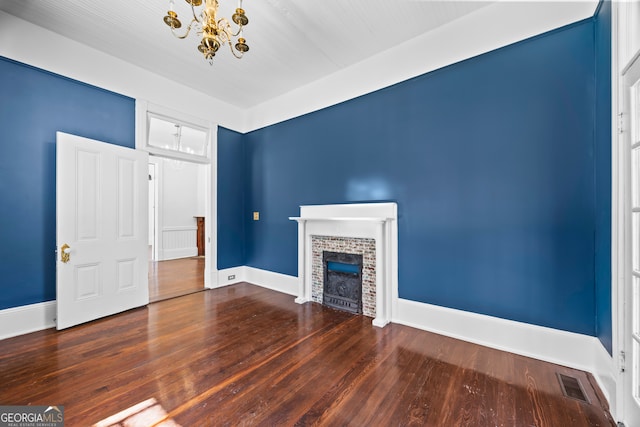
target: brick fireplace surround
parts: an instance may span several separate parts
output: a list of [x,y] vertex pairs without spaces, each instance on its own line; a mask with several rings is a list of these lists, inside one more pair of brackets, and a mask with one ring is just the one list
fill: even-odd
[[353,254],[363,255],[362,276],[362,314],[369,317],[376,318],[376,297],[375,268],[376,264],[375,239],[368,239],[348,237],[322,236],[311,235],[312,241],[311,245],[312,253],[312,291],[311,295],[314,302],[323,303],[324,283],[324,274],[323,251]]
[[[392,302],[398,300],[397,287],[397,203],[366,203],[362,204],[311,205],[300,207],[300,216],[289,218],[298,222],[298,296],[295,301],[301,304],[311,301],[322,302],[322,282],[318,283],[317,276],[314,284],[314,268],[318,269],[317,260],[314,265],[314,249],[317,257],[319,251],[321,263],[322,250],[344,249],[344,253],[360,253],[373,259],[375,266],[370,269],[372,275],[367,286],[363,283],[363,314],[374,318],[372,322],[374,326],[383,327],[390,322],[394,310]],[[373,242],[366,251],[362,246],[368,241],[371,243],[372,238]]]

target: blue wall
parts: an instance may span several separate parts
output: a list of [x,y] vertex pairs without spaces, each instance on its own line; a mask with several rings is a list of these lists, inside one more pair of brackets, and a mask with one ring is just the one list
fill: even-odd
[[242,141],[242,134],[220,127],[218,131],[218,181],[217,190],[218,222],[217,233],[218,245],[217,268],[222,269],[245,265],[245,217],[247,213],[244,207],[244,199],[246,191],[244,160],[245,154],[245,145]]
[[56,299],[55,284],[55,132],[60,131],[134,148],[135,124],[135,103],[132,99],[18,63],[0,57],[0,128],[2,132],[0,147],[0,214],[2,221],[0,227],[0,309]]
[[600,3],[596,18],[595,36],[596,44],[596,59],[595,63],[596,83],[595,174],[595,201],[596,211],[595,260],[596,334],[607,350],[612,353],[611,269],[611,178],[612,174],[611,165],[611,117],[612,113],[611,106],[611,6],[610,1]]
[[[595,103],[595,21],[589,20],[486,54],[344,103],[244,135],[247,178],[245,207],[246,246],[245,261],[250,266],[296,276],[297,272],[297,227],[287,217],[299,214],[298,205],[389,200],[399,203],[399,294],[403,298],[587,334],[595,335],[595,260],[596,202],[594,149]],[[251,221],[250,211],[261,211],[261,221]]]
[[[246,265],[292,275],[297,275],[297,227],[286,217],[298,215],[298,205],[392,200],[399,203],[400,297],[597,336],[611,350],[610,176],[610,5],[604,2],[595,18],[439,70],[366,96],[244,135],[220,128],[218,139],[218,269]],[[130,147],[134,146],[134,100],[0,57],[0,126],[4,130],[0,160],[1,242],[12,242],[2,247],[0,309],[55,299],[55,134],[57,130]],[[251,221],[253,210],[261,211],[261,221]]]

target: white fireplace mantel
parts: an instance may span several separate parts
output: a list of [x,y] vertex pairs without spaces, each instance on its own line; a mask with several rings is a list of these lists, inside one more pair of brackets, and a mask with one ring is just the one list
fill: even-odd
[[311,301],[312,283],[311,271],[312,264],[311,235],[359,238],[374,238],[376,243],[376,317],[372,322],[374,326],[383,327],[390,322],[394,311],[392,301],[398,301],[397,234],[397,203],[363,203],[357,204],[310,205],[300,207],[300,216],[288,218],[298,222],[298,296],[295,301],[300,304]]

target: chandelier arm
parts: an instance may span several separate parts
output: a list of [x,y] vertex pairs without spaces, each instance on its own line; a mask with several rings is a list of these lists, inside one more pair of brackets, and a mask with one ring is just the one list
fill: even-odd
[[171,31],[174,36],[179,39],[185,39],[189,34],[194,25],[197,21],[196,20],[192,20],[188,27],[186,28],[186,32],[182,35],[180,35],[176,34],[174,29],[172,27]]
[[[194,21],[198,23],[202,23],[203,22],[199,19],[198,18],[196,12],[195,7],[192,2],[191,4],[190,2],[193,16],[193,20],[192,23]],[[202,18],[202,13],[200,17]]]
[[243,57],[243,53],[237,54],[233,47],[232,43],[230,41],[229,43],[229,47],[232,53],[235,58],[240,59]]
[[235,33],[231,33],[231,36],[234,37],[235,37],[241,34],[243,29],[243,26],[240,24],[237,32]]
[[223,17],[218,20],[216,24],[217,24],[218,28],[219,28],[223,30],[228,33],[230,33],[230,31],[229,31],[231,27],[229,21],[225,18]]
[[231,41],[231,37],[236,37],[241,34],[243,27],[240,23],[239,25],[238,32],[234,33],[232,32],[232,28],[230,22],[224,17],[220,19],[217,22],[218,27],[226,33],[227,39],[230,43]]

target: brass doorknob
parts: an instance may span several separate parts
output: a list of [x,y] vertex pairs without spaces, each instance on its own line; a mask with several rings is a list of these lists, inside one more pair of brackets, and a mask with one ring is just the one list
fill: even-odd
[[71,249],[69,245],[65,243],[65,244],[62,245],[61,250],[61,261],[64,263],[66,263],[70,261],[70,255]]

